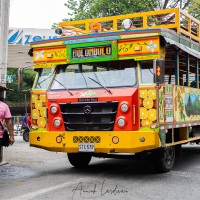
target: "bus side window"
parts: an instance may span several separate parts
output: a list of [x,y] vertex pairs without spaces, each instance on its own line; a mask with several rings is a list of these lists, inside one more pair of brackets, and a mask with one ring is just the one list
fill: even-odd
[[174,67],[175,66],[171,65],[169,66],[165,66],[165,74],[164,81],[165,79],[165,84],[175,84],[175,80]]

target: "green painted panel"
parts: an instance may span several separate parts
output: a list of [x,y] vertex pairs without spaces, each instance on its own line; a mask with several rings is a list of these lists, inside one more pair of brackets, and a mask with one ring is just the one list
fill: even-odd
[[185,38],[180,38],[180,43],[188,47],[190,47],[190,42],[184,39]]
[[165,37],[173,40],[177,42],[179,42],[179,37],[176,33],[171,31],[171,33],[168,29],[166,32],[164,31],[160,34]]
[[117,60],[118,58],[118,56],[117,41],[115,40],[111,41],[99,42],[92,43],[76,44],[68,45],[66,46],[67,50],[66,53],[67,63],[73,64],[75,63],[79,63],[98,62],[104,61]]

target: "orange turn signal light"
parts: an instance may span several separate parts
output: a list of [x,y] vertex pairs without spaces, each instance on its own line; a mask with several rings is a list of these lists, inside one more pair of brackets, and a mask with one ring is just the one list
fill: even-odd
[[115,135],[112,139],[112,141],[114,144],[118,144],[119,142],[119,138],[116,136]]

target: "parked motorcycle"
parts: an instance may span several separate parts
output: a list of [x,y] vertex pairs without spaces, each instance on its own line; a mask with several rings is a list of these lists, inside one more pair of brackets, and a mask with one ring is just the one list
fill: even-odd
[[23,138],[24,141],[29,142],[29,136],[30,128],[27,126],[23,126],[21,130]]

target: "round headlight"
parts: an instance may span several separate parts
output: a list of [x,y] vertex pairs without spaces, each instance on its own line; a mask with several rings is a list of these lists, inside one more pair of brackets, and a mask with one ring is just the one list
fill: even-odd
[[119,118],[117,122],[119,127],[124,127],[125,125],[125,120],[121,118],[120,119]]
[[58,110],[56,106],[52,106],[50,109],[50,112],[53,114],[55,114]]
[[55,127],[59,127],[61,124],[61,123],[60,119],[55,119],[54,121],[54,125]]
[[121,111],[123,112],[127,112],[128,110],[128,105],[124,103],[121,105]]

